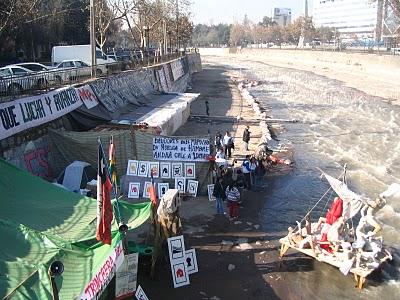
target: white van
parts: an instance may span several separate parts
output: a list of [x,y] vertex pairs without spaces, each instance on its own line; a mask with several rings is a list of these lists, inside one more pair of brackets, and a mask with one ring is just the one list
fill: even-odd
[[[91,66],[91,45],[73,45],[71,46],[54,46],[52,49],[52,65],[54,66],[65,60],[80,60]],[[101,49],[96,47],[96,60],[98,67],[97,69],[103,73],[107,73],[107,65],[117,62],[115,60],[106,56],[101,50]]]

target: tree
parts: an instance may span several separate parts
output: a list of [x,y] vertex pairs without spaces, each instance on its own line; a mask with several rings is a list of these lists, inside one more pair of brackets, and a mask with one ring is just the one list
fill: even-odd
[[267,16],[264,16],[261,23],[260,21],[258,24],[263,27],[269,27],[277,25],[277,23],[271,18]]
[[118,31],[122,24],[118,21],[122,19],[125,13],[120,13],[119,8],[118,10],[120,0],[97,0],[95,7],[95,19],[96,41],[97,45],[103,50],[109,36],[113,35],[117,31]]
[[335,37],[335,30],[334,28],[326,27],[318,27],[320,28],[316,28],[316,33],[315,31],[316,37],[317,38],[318,38],[324,43],[328,42],[329,44]]
[[238,46],[236,45],[241,45],[241,44],[246,38],[246,32],[245,28],[242,24],[238,23],[236,23],[231,26],[230,35],[230,41],[231,45]]

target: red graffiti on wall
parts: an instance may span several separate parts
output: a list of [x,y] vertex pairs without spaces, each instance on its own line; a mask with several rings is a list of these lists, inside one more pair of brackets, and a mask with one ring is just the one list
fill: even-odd
[[28,152],[24,154],[24,160],[26,169],[32,174],[43,178],[47,180],[52,180],[52,174],[50,166],[48,160],[48,156],[50,151],[49,147],[41,148],[37,148]]

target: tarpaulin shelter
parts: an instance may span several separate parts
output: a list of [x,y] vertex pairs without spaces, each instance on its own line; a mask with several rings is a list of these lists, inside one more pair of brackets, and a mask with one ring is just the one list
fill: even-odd
[[[95,240],[96,220],[96,200],[67,191],[49,183],[38,177],[33,176],[0,159],[0,235],[2,239],[0,250],[0,299],[52,299],[52,290],[49,277],[47,273],[50,264],[57,260],[62,262],[64,266],[64,271],[61,276],[55,277],[60,299],[79,299],[84,289],[122,238],[118,230],[118,226],[115,216],[112,225],[112,234],[113,240],[111,246],[101,244]],[[121,216],[130,229],[136,228],[142,224],[150,217],[151,203],[130,204],[119,200],[119,207]],[[117,203],[113,201],[114,211]]]

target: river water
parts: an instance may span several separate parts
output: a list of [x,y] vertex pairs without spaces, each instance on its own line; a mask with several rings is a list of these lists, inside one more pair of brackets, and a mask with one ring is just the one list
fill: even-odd
[[[343,165],[347,163],[347,180],[350,188],[354,191],[374,199],[378,194],[384,191],[393,183],[400,183],[400,107],[392,105],[385,99],[371,96],[352,88],[345,86],[339,81],[312,73],[293,69],[275,67],[262,62],[225,57],[223,61],[228,69],[236,68],[242,75],[252,80],[259,80],[264,83],[251,89],[251,94],[260,101],[260,105],[267,109],[267,114],[273,118],[298,119],[299,123],[286,123],[278,127],[278,140],[293,146],[295,163],[292,171],[288,174],[280,176],[272,176],[268,178],[268,188],[265,194],[265,205],[261,213],[264,231],[287,233],[288,226],[292,226],[304,216],[308,209],[316,203],[328,187],[327,181],[321,179],[317,166],[332,176],[339,176],[343,169]],[[310,259],[297,265],[295,260],[291,261],[284,275],[290,297],[296,299],[400,299],[400,203],[398,195],[389,199],[388,204],[376,214],[383,225],[384,242],[391,250],[395,260],[385,266],[381,273],[367,280],[365,289],[360,292],[353,287],[355,282],[351,276],[345,277],[334,267]],[[318,206],[313,214],[314,220],[320,216],[321,212],[326,210],[324,201]],[[220,59],[214,63],[222,63]]]

